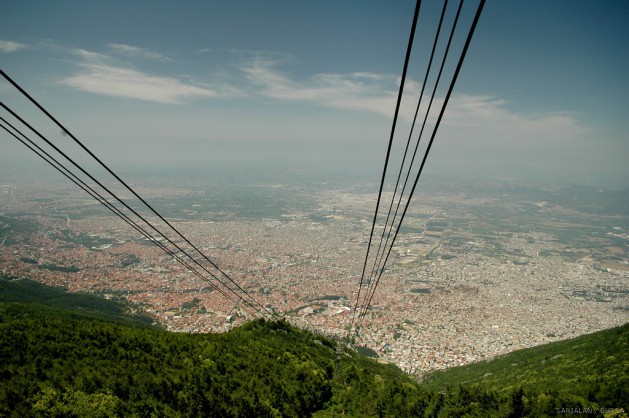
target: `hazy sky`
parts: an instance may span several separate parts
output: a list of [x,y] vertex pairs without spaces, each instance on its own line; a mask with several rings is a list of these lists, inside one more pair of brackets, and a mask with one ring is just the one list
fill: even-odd
[[[222,161],[311,161],[373,167],[374,179],[378,178],[384,158],[414,6],[412,1],[101,1],[4,1],[0,20],[0,67],[31,93],[85,143],[117,168],[153,162],[175,165]],[[629,1],[600,1],[488,1],[484,11],[430,157],[427,171],[516,177],[533,174],[553,179],[607,179],[627,185],[629,174],[628,72],[629,68]],[[38,123],[54,141],[70,142],[35,113],[4,81],[0,85],[1,100]],[[414,56],[427,53],[438,16],[439,2],[424,1]],[[400,132],[408,123],[425,69],[421,58],[416,58],[411,67]],[[0,158],[39,162],[6,134],[0,131]],[[468,25],[477,1],[467,1],[461,20]]]

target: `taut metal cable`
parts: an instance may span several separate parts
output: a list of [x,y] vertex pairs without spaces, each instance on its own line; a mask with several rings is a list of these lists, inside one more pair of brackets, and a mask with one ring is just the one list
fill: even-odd
[[[77,176],[70,170],[35,143],[23,133],[0,115],[0,120],[24,138],[26,142],[1,123],[0,126],[7,132],[67,178],[116,215],[152,242],[201,279],[228,299],[235,301],[232,296],[230,296],[204,276],[194,267],[181,258],[134,221],[130,218]],[[245,306],[250,305],[245,300]]]
[[[461,0],[452,26],[440,67],[431,96],[430,100],[425,113],[420,131],[414,148],[409,167],[406,174],[402,190],[398,199],[394,216],[392,221],[388,229],[387,237],[380,260],[378,262],[378,267],[374,272],[382,271],[385,265],[381,265],[391,236],[391,232],[397,218],[398,212],[402,199],[405,190],[407,185],[421,140],[430,112],[443,71],[460,14],[464,0]],[[387,226],[386,224],[383,230],[383,237]],[[394,195],[392,199],[392,204],[395,199]],[[398,230],[401,226],[401,222],[398,227]],[[406,206],[409,203],[407,199]]]
[[[402,161],[398,174],[394,191],[388,211],[387,217],[385,221],[384,226],[374,261],[369,278],[369,284],[368,289],[370,289],[372,284],[372,280],[378,270],[376,267],[380,265],[385,254],[392,228],[395,222],[395,215],[392,221],[388,231],[387,228],[395,199],[398,189],[401,176],[403,170],[413,133],[425,89],[432,65],[435,52],[439,39],[445,13],[447,9],[448,1],[446,0],[443,7],[432,48],[429,60],[417,103],[411,128],[408,136]],[[409,165],[408,172],[409,174],[412,168],[418,145],[421,137],[420,133],[414,153]],[[401,191],[397,206],[398,208],[405,190],[406,180]],[[386,231],[387,239],[381,254],[380,253],[381,248]],[[366,303],[369,292],[365,294],[364,303]],[[405,179],[408,180],[408,173]]]
[[[269,315],[275,318],[275,314],[271,313],[267,308],[262,305],[228,275],[222,270],[175,227],[160,214],[125,182],[116,174],[90,150],[80,141],[64,126],[55,118],[41,105],[3,71],[0,68],[0,74],[19,91],[47,116],[64,132],[69,136],[86,152],[105,169],[152,212],[207,261],[241,292],[253,301]],[[191,259],[195,259],[188,255]]]
[[[186,251],[179,246],[136,211],[109,189],[105,186],[65,153],[56,146],[16,113],[2,102],[0,102],[0,106],[2,107],[39,137],[72,164],[113,197],[135,215],[148,225],[163,238],[165,239],[178,250],[185,254],[188,258],[225,287],[245,303],[249,303],[233,289],[226,284],[193,257]],[[249,296],[251,299],[272,317],[274,316],[255,300]],[[261,310],[256,308],[259,313]]]
[[363,286],[364,278],[375,226],[377,220],[381,197],[389,160],[402,97],[405,83],[406,76],[418,19],[421,4],[421,0],[417,0],[410,33],[407,48],[403,69],[392,126],[382,176],[375,210],[368,244],[357,296],[352,315],[352,319],[348,329],[348,338],[351,331],[355,319],[355,314],[359,303],[361,290]]
[[[478,7],[464,45],[450,84],[441,109],[425,152],[419,169],[410,192],[409,197],[401,217],[399,225],[401,225],[406,214],[426,161],[442,119],[456,82],[465,57],[470,44],[486,0],[480,0]],[[364,317],[368,308],[371,303],[374,294],[383,272],[400,229],[398,226],[394,235],[391,246],[390,246],[382,268],[375,283],[373,291],[365,310],[361,317]]]

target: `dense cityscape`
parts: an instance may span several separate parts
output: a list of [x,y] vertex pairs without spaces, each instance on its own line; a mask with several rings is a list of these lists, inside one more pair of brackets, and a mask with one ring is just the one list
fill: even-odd
[[[560,200],[538,200],[533,190],[493,184],[475,191],[450,179],[447,187],[429,189],[412,207],[371,304],[357,331],[355,346],[366,347],[412,375],[486,359],[518,349],[565,339],[626,323],[629,316],[629,230],[626,216],[590,206],[582,199],[579,206],[570,204],[569,191],[550,193]],[[196,186],[148,187],[149,181],[140,189],[188,238],[269,311],[304,328],[343,339],[352,318],[376,196],[366,187],[319,187],[307,189],[281,184],[254,184],[242,193],[257,189],[252,202],[230,197],[219,187],[214,196]],[[110,298],[125,298],[170,330],[188,332],[218,332],[228,330],[253,317],[256,311],[216,290],[217,281],[201,279],[99,205],[66,185],[0,184],[0,272],[11,277],[26,277],[79,292],[94,292]]]

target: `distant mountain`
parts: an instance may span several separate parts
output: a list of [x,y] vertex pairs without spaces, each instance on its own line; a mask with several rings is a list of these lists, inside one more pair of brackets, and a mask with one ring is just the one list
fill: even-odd
[[[0,370],[0,416],[92,417],[131,416],[204,417],[259,416],[280,417],[386,416],[395,417],[435,416],[538,416],[561,414],[560,408],[596,408],[607,407],[628,408],[627,326],[564,342],[515,353],[517,358],[502,357],[494,362],[482,363],[474,373],[455,377],[458,369],[431,375],[422,386],[392,365],[380,363],[349,350],[338,350],[335,341],[293,327],[285,322],[252,321],[225,334],[182,334],[128,322],[114,309],[86,309],[84,303],[68,303],[69,310],[60,308],[64,296],[46,297],[62,291],[23,281],[17,288],[0,280]],[[41,303],[28,303],[21,284],[35,290],[34,296]],[[111,301],[100,300],[104,308]]]

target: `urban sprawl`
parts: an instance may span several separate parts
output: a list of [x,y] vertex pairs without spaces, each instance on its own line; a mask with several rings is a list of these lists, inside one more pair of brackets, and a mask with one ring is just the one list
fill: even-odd
[[[221,212],[210,206],[213,197],[194,188],[145,188],[139,190],[158,207],[165,198],[169,203],[167,216],[182,233],[268,311],[292,323],[341,340],[347,336],[350,322],[361,326],[353,336],[355,346],[366,347],[412,375],[486,359],[519,349],[564,339],[626,323],[629,317],[629,230],[625,216],[588,213],[551,202],[501,194],[479,196],[463,193],[429,192],[412,205],[369,308],[362,319],[354,311],[376,196],[346,188],[309,190],[307,205],[286,205],[273,215],[242,216],[228,202]],[[187,332],[223,332],[260,314],[234,295],[244,295],[229,282],[226,288],[209,276],[202,279],[88,197],[65,186],[0,184],[0,272],[14,278],[26,277],[75,292],[95,292],[109,298],[124,298],[171,330]],[[271,200],[284,193],[298,197],[290,187],[276,184],[255,186]],[[169,230],[169,236],[204,267],[220,276],[211,265]],[[376,228],[376,240],[382,232],[382,226]],[[145,215],[160,226],[153,215]],[[229,298],[213,287],[221,287]]]

